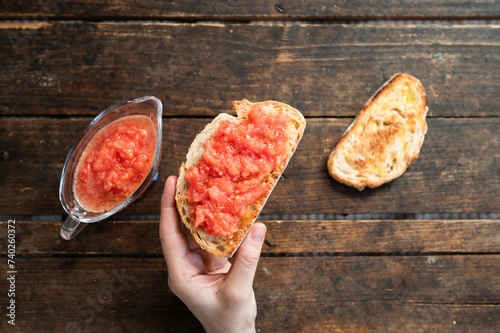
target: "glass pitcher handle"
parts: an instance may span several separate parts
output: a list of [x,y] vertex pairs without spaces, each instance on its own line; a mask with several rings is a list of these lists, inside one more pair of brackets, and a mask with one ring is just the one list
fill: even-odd
[[68,216],[61,229],[60,232],[61,237],[66,240],[70,240],[77,236],[82,230],[86,227],[87,223],[81,222],[77,220],[76,220],[70,216]]

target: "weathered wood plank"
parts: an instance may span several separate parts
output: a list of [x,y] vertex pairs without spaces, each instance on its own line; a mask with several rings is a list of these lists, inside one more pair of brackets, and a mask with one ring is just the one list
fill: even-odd
[[[433,331],[494,331],[500,326],[500,255],[484,256],[382,257],[329,257],[261,258],[254,285],[258,306],[257,328],[264,332],[287,332],[310,331],[320,332],[349,331],[410,331],[414,332]],[[79,328],[85,333],[104,329],[110,332],[200,331],[200,326],[178,299],[168,290],[166,268],[163,258],[29,258],[18,259],[18,272],[16,286],[18,307],[15,327],[9,327],[9,332],[59,332]],[[1,279],[0,288],[7,290],[6,279]],[[7,325],[4,319],[0,324],[3,329]]]
[[[270,254],[319,253],[323,255],[346,254],[373,254],[458,253],[462,254],[473,253],[481,253],[500,254],[500,220],[334,220],[303,220],[285,221],[261,220],[267,227],[266,243],[263,248],[263,253]],[[87,255],[91,254],[104,255],[162,255],[158,232],[158,221],[108,221],[90,225],[76,238],[69,242],[63,240],[58,234],[63,222],[16,221],[16,254],[75,254]],[[0,222],[0,228],[7,229],[6,222]]]
[[[399,178],[374,190],[358,191],[335,181],[327,174],[326,159],[352,119],[320,119],[309,119],[304,137],[290,163],[263,210],[263,214],[340,214],[363,213],[485,213],[498,212],[500,208],[500,118],[486,118],[450,119],[432,118],[428,121],[429,129],[418,160]],[[0,212],[5,215],[40,215],[65,214],[58,200],[59,177],[68,151],[81,130],[89,123],[90,119],[4,119],[0,124],[1,143],[0,182],[2,189],[2,199],[0,203]],[[176,174],[194,137],[212,119],[168,118],[164,120],[164,136],[162,160],[159,181],[144,198],[123,211],[124,215],[138,214],[151,215],[159,214],[159,204],[164,181],[168,175]]]
[[490,1],[484,0],[464,3],[458,0],[434,1],[430,0],[420,1],[417,6],[413,3],[408,1],[403,2],[392,0],[383,2],[372,0],[347,0],[332,2],[327,0],[307,1],[296,0],[278,4],[274,2],[244,0],[200,1],[193,0],[185,1],[154,1],[140,0],[110,1],[94,0],[90,1],[66,0],[47,0],[35,2],[24,0],[13,2],[9,1],[0,3],[0,18],[45,19],[53,18],[78,19],[118,19],[122,18],[145,19],[174,19],[271,20],[311,19],[315,20],[338,19],[389,19],[410,18],[429,19],[444,18],[448,19],[463,18],[498,18],[500,14],[500,4],[496,1]]
[[246,98],[254,101],[272,99],[288,103],[302,111],[307,116],[355,116],[373,93],[393,74],[401,71],[411,73],[420,79],[426,89],[430,109],[429,116],[478,117],[499,115],[500,91],[500,45],[498,41],[500,25],[404,24],[309,25],[305,24],[219,24],[44,22],[38,23],[0,23],[0,51],[3,61],[0,71],[0,115],[95,115],[112,104],[145,95],[155,95],[164,102],[166,115],[212,116],[229,111],[232,100]]
[[[461,323],[463,332],[480,328],[466,328],[470,325],[478,325],[473,317],[474,307],[480,304],[485,305],[489,314],[480,325],[486,330],[494,330],[498,324],[490,315],[496,312],[497,297],[492,295],[500,291],[500,279],[492,276],[499,270],[494,263],[498,257],[438,256],[430,257],[392,257],[326,258],[298,258],[263,260],[257,275],[255,286],[258,301],[261,305],[262,326],[271,332],[275,326],[283,330],[311,331],[320,330],[326,332],[348,329],[352,331],[443,331],[445,327],[454,327],[453,321]],[[484,271],[485,286],[480,286],[482,277],[478,276],[480,269]],[[464,315],[463,321],[452,315],[456,311]],[[472,306],[464,311],[459,309],[458,304]]]

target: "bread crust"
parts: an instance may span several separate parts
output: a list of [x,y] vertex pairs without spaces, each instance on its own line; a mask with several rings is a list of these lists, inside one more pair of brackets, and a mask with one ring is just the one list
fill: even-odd
[[[198,134],[189,148],[186,158],[186,162],[182,163],[179,172],[176,191],[176,201],[179,214],[183,223],[190,231],[194,238],[201,248],[210,253],[216,257],[230,257],[234,254],[260,213],[278,180],[287,165],[303,135],[306,124],[305,118],[298,110],[286,104],[275,101],[267,101],[256,103],[252,103],[247,100],[233,101],[232,106],[238,117],[234,117],[228,114],[220,114]],[[274,113],[283,112],[291,121],[291,125],[287,129],[287,133],[290,139],[288,143],[291,152],[290,156],[268,175],[264,179],[263,183],[270,184],[271,188],[266,196],[261,197],[247,207],[247,214],[243,217],[237,230],[232,237],[208,235],[202,228],[194,229],[191,223],[189,213],[189,204],[185,196],[185,192],[190,187],[185,178],[186,170],[197,163],[203,156],[205,149],[204,145],[206,141],[212,137],[222,121],[226,121],[238,123],[248,119],[247,117],[249,113],[254,107],[259,107],[268,112]]]
[[426,116],[428,109],[424,89],[419,80],[408,74],[398,73],[389,79],[368,101],[345,132],[328,158],[327,167],[329,174],[338,181],[362,191],[366,186],[372,188],[377,187],[402,175],[411,164],[417,159],[427,131]]

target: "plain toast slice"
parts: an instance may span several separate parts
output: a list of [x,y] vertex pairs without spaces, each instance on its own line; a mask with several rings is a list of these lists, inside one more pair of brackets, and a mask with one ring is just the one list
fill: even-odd
[[366,186],[372,188],[377,187],[402,175],[411,164],[417,159],[427,131],[426,116],[428,109],[424,89],[419,80],[410,75],[398,73],[383,85],[366,104],[348,128],[328,158],[327,167],[330,175],[338,181],[362,191]]

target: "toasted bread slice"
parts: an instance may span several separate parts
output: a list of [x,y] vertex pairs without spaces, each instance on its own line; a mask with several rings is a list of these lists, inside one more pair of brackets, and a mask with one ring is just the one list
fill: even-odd
[[328,171],[333,178],[340,182],[353,187],[361,191],[367,186],[371,188],[377,187],[402,175],[411,164],[417,159],[427,131],[426,116],[428,110],[424,89],[419,80],[407,74],[400,73],[395,75],[377,91],[373,97],[368,101],[341,138],[329,157],[327,164]]
[[[191,232],[195,240],[202,248],[216,257],[231,257],[237,249],[241,243],[258,216],[271,192],[288,163],[298,144],[303,134],[306,124],[304,117],[299,111],[288,105],[274,101],[266,101],[258,103],[252,103],[246,100],[233,102],[233,108],[238,117],[234,117],[228,114],[220,114],[197,135],[190,147],[186,157],[186,162],[181,165],[177,182],[176,197],[177,206],[181,219],[184,224]],[[241,220],[237,231],[231,237],[209,235],[202,228],[194,229],[191,223],[189,204],[185,194],[189,187],[189,185],[185,178],[186,170],[197,163],[203,156],[205,149],[205,142],[212,137],[218,128],[221,122],[225,121],[232,122],[241,122],[247,120],[247,116],[254,107],[259,107],[267,113],[276,114],[282,112],[291,120],[290,125],[287,129],[289,149],[291,153],[288,159],[285,160],[264,179],[263,183],[271,184],[271,189],[266,196],[258,198],[254,203],[247,206],[247,213]]]

